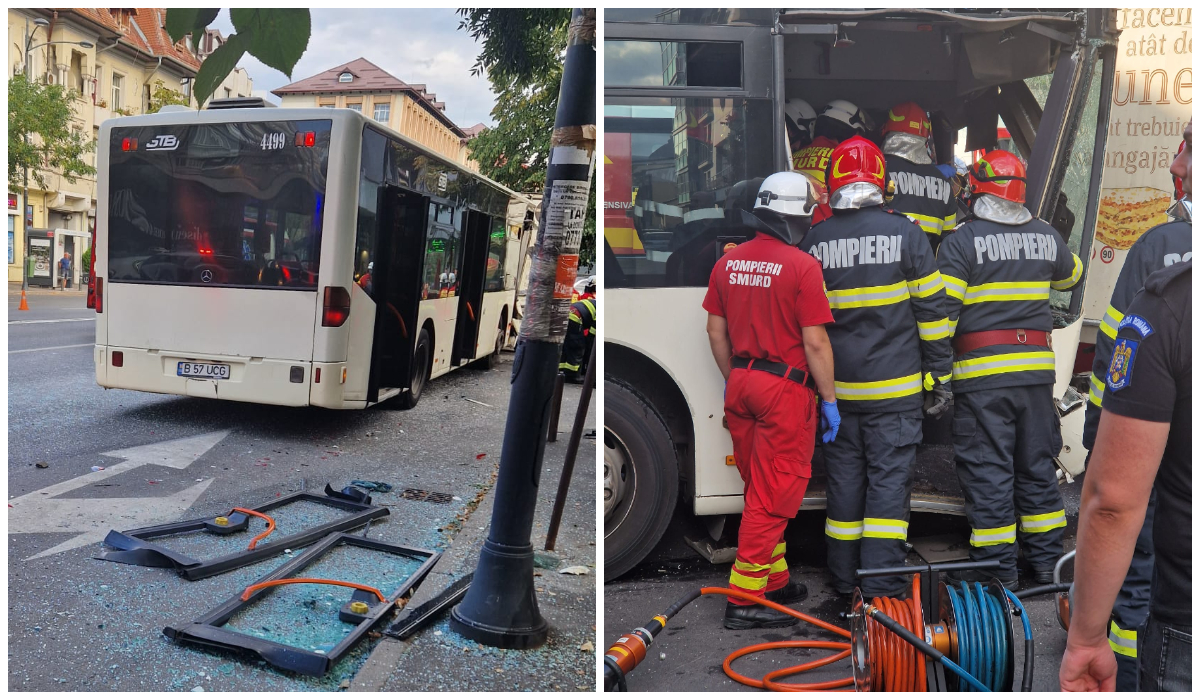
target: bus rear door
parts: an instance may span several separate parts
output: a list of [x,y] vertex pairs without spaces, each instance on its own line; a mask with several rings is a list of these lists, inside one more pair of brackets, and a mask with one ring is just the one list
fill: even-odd
[[[376,313],[367,396],[367,402],[378,402],[381,387],[395,387],[410,388],[424,382],[429,367],[414,367],[414,344],[416,340],[425,237],[429,198],[391,184],[380,189],[377,261],[372,276],[372,296],[376,301]],[[422,375],[413,379],[414,369]]]
[[453,367],[475,358],[482,309],[490,228],[490,216],[468,209],[464,229],[464,257],[458,287],[459,300],[455,334],[451,362]]

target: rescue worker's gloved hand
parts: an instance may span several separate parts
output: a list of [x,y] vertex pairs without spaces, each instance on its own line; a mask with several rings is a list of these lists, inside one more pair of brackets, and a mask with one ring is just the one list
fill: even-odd
[[952,393],[948,386],[936,380],[935,381],[932,389],[925,393],[924,402],[924,411],[927,416],[932,417],[936,417],[947,411],[951,405]]
[[836,437],[841,421],[840,414],[838,410],[836,400],[832,402],[828,402],[821,400],[821,420],[820,425],[822,432],[822,442],[827,443],[832,442]]

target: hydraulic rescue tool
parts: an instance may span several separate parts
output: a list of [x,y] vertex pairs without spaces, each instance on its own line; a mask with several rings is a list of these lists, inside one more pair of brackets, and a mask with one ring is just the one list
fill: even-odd
[[[754,644],[735,651],[724,658],[723,669],[730,678],[749,687],[781,691],[816,691],[843,688],[861,691],[1013,691],[1015,642],[1014,618],[1020,618],[1024,636],[1023,691],[1032,691],[1034,656],[1032,626],[1020,598],[1067,590],[1069,583],[1030,588],[1019,595],[1007,590],[999,580],[947,583],[939,582],[938,572],[971,570],[985,571],[1001,567],[1000,561],[977,561],[856,571],[857,577],[913,575],[911,593],[906,599],[884,598],[864,599],[857,589],[853,595],[848,630],[759,597],[724,588],[706,587],[690,592],[643,626],[618,639],[604,655],[605,690],[626,690],[626,677],[646,656],[650,646],[672,617],[702,595],[732,596],[767,606],[842,637],[848,641],[790,640]],[[760,679],[745,676],[732,669],[734,660],[763,651],[796,648],[828,649],[835,652],[818,660],[769,672]],[[815,683],[787,683],[780,680],[846,659],[851,658],[851,677]],[[1063,556],[1059,569],[1073,554]]]

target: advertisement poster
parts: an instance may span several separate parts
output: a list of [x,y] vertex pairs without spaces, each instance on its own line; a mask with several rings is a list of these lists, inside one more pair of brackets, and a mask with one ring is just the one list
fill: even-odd
[[635,205],[632,183],[632,135],[628,133],[613,132],[604,134],[604,225],[605,237],[615,255],[645,255],[644,250],[634,224],[628,213]]
[[50,279],[52,270],[51,249],[51,240],[35,239],[29,240],[30,246],[30,254],[34,261],[33,270],[33,277],[40,278]]
[[1096,320],[1103,316],[1129,247],[1148,230],[1167,221],[1166,211],[1173,201],[1173,184],[1169,169],[1181,142],[1183,129],[1191,116],[1192,86],[1192,42],[1191,7],[1173,8],[1124,8],[1116,10],[1120,37],[1116,63],[1102,192],[1083,310],[1085,318]]

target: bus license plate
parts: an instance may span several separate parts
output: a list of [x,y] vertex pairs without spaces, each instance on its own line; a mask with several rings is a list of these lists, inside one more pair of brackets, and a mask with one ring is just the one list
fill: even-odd
[[190,362],[179,362],[177,366],[177,375],[183,377],[189,377],[211,379],[229,379],[230,375],[230,366],[226,364],[196,363]]

